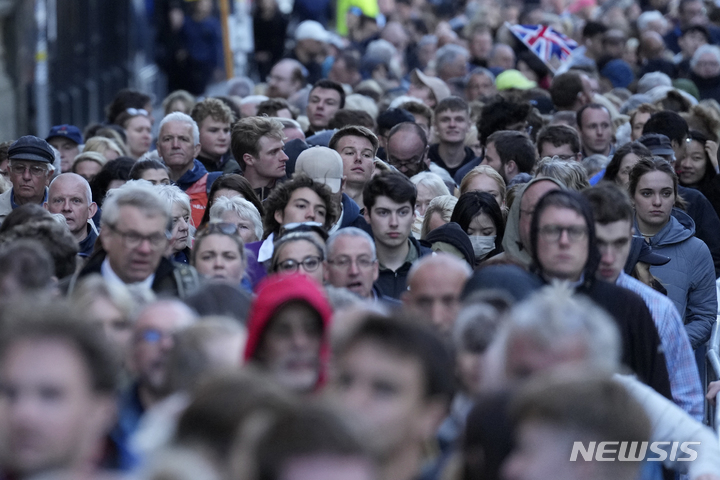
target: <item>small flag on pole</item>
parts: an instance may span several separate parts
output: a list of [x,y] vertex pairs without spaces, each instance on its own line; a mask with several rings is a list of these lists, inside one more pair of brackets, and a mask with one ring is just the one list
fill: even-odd
[[571,54],[574,49],[578,46],[576,42],[565,35],[556,31],[549,26],[541,25],[511,25],[506,23],[507,28],[535,54],[539,58],[549,66],[555,65],[556,66],[566,60]]

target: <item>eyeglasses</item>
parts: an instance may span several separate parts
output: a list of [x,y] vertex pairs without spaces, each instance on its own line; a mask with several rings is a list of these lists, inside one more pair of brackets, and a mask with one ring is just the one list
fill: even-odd
[[216,233],[219,233],[227,235],[239,235],[239,231],[238,226],[232,223],[222,222],[211,222],[199,232],[199,235],[208,235]]
[[353,260],[350,256],[341,256],[333,260],[328,260],[329,264],[341,269],[349,269],[354,261],[359,269],[366,270],[372,267],[377,261],[376,259],[372,259],[365,256],[359,257]]
[[32,176],[40,177],[45,175],[48,171],[46,167],[38,165],[34,165],[18,164],[14,163],[9,166],[9,170],[16,175],[23,175],[28,168]]
[[125,247],[130,249],[135,248],[142,244],[142,242],[146,240],[149,242],[153,249],[157,249],[165,246],[165,245],[172,237],[172,233],[167,230],[164,234],[158,233],[150,235],[142,235],[134,231],[124,232],[120,230],[114,225],[107,224],[106,227],[121,236],[122,242]]
[[547,241],[557,241],[561,238],[563,231],[567,232],[568,239],[572,242],[576,242],[586,238],[588,231],[587,227],[581,226],[544,225],[539,231],[540,235]]
[[574,155],[554,155],[552,158],[553,160],[556,159],[563,161],[569,161],[574,160],[576,159],[576,155],[572,154]]
[[414,157],[407,160],[398,160],[392,157],[388,156],[388,161],[392,166],[396,168],[407,167],[413,166],[419,164],[422,160],[424,156],[424,152],[423,154]]
[[127,108],[126,111],[129,115],[136,116],[138,115],[149,116],[149,112],[147,110],[143,109]]
[[286,260],[277,264],[276,271],[286,273],[297,272],[301,265],[306,272],[312,272],[318,269],[322,260],[320,256],[306,256],[301,262],[291,259]]

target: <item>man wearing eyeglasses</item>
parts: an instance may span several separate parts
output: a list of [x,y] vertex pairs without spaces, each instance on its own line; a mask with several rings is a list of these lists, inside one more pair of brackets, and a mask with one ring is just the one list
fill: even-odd
[[182,297],[196,286],[198,281],[197,272],[190,266],[172,262],[163,256],[170,239],[169,225],[170,217],[166,202],[159,196],[151,185],[128,184],[111,191],[104,203],[99,240],[104,250],[92,256],[86,266],[71,280],[68,290],[72,290],[78,278],[94,273],[101,274],[107,282],[126,285],[133,292],[141,296],[150,291]]
[[378,278],[379,268],[374,240],[367,232],[355,227],[349,227],[339,230],[331,235],[326,242],[328,266],[325,270],[325,281],[334,287],[345,288],[363,298],[374,300],[385,300],[381,292],[373,285]]
[[9,177],[13,187],[0,196],[0,224],[10,212],[21,205],[34,203],[42,206],[47,199],[47,187],[54,171],[53,163],[55,159],[54,152],[47,142],[37,137],[28,135],[20,138],[11,145],[8,150],[9,161],[8,165]]
[[556,156],[563,161],[581,161],[580,146],[580,139],[576,130],[566,125],[549,125],[540,130],[537,137],[537,146],[539,158],[552,157]]
[[671,395],[668,373],[657,330],[647,307],[639,296],[630,291],[596,278],[595,274],[600,260],[591,206],[586,198],[576,192],[565,190],[553,190],[543,196],[535,207],[530,230],[533,271],[548,283],[555,280],[566,281],[575,286],[575,292],[585,295],[607,311],[615,320],[620,331],[623,348],[622,362],[633,370],[640,380],[670,399]]

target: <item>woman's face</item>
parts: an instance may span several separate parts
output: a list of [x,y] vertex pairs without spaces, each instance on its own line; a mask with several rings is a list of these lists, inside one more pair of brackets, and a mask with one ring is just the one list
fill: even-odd
[[649,234],[653,234],[660,230],[669,220],[675,200],[675,192],[672,178],[666,173],[658,171],[652,171],[645,174],[639,179],[633,198],[639,227],[642,233]]
[[[314,244],[305,240],[296,240],[284,244],[278,255],[276,264],[278,274],[297,272],[312,278],[322,285],[324,278],[324,270],[320,252]],[[306,264],[299,264],[304,261]]]
[[102,166],[96,162],[91,160],[86,160],[88,161],[83,161],[75,165],[75,173],[76,173],[84,178],[89,182],[99,173],[102,168]]
[[126,126],[127,145],[133,158],[138,158],[149,150],[152,142],[152,137],[151,133],[152,125],[151,119],[143,115],[139,115],[130,119]]
[[259,239],[256,234],[254,225],[251,220],[241,217],[234,211],[229,210],[223,213],[220,218],[223,223],[230,223],[236,226],[241,237],[244,243],[257,242]]
[[102,152],[101,152],[104,157],[109,161],[116,159],[121,155],[116,151],[112,149],[108,148],[107,148]]
[[245,269],[245,263],[237,243],[227,235],[221,234],[210,234],[201,241],[195,254],[195,267],[200,274],[209,278],[226,279],[231,283],[236,285],[241,282]]
[[430,202],[435,196],[431,189],[421,183],[417,185],[417,195],[416,199],[415,210],[418,212],[419,216],[424,216],[425,213]]
[[473,218],[468,227],[467,235],[471,236],[475,235],[480,236],[493,236],[497,235],[497,229],[491,217],[487,214],[483,212]]
[[702,179],[706,172],[707,165],[705,149],[703,144],[695,140],[691,140],[687,146],[685,159],[680,160],[677,171],[680,183],[684,185],[693,185],[698,183]]
[[171,182],[167,171],[163,169],[148,169],[143,171],[141,175],[141,179],[147,180],[154,185],[170,185]]
[[629,181],[629,174],[635,164],[639,161],[639,157],[633,153],[629,153],[621,160],[619,170],[616,179],[616,183],[623,187],[623,188],[627,188]]
[[190,214],[180,203],[174,203],[172,209],[172,236],[170,244],[171,253],[179,252],[187,247],[190,241],[189,230]]

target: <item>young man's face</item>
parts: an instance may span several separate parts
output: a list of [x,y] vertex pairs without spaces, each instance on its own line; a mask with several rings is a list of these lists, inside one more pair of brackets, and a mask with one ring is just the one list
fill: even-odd
[[279,139],[263,136],[258,143],[258,153],[256,158],[249,154],[245,154],[244,159],[247,165],[252,167],[260,178],[275,179],[284,177],[286,173],[286,163],[288,159],[287,155],[283,152],[284,142]]
[[329,122],[340,107],[341,97],[339,92],[333,89],[320,88],[316,88],[310,92],[307,108],[307,112],[308,118],[313,129],[317,131],[327,128]]
[[228,150],[230,146],[231,135],[230,130],[230,123],[214,119],[212,116],[207,116],[201,123],[199,127],[200,136],[201,152],[204,156],[218,161]]
[[613,130],[611,118],[607,110],[603,108],[587,108],[582,115],[582,125],[580,129],[582,144],[587,154],[599,154],[608,155],[610,150],[610,146],[612,142]]
[[370,443],[372,451],[384,458],[391,458],[399,450],[410,444],[419,445],[434,433],[431,402],[425,398],[425,384],[422,367],[417,359],[395,353],[384,346],[371,340],[361,340],[335,359],[335,375],[330,390],[331,398],[357,417],[362,434]]
[[638,140],[642,135],[643,130],[644,126],[647,122],[651,116],[651,113],[637,112],[631,124],[632,129],[631,132],[631,137],[633,141]]
[[343,162],[343,174],[346,178],[347,183],[353,185],[363,185],[370,180],[374,171],[374,151],[372,143],[367,138],[351,135],[347,135],[339,139],[335,148],[337,152],[341,155]]
[[559,146],[555,146],[552,142],[544,142],[540,145],[539,154],[539,158],[558,156],[560,160],[568,161],[579,160],[578,153],[572,151],[570,144],[563,144]]
[[601,255],[601,260],[596,275],[600,279],[614,284],[622,271],[630,251],[632,235],[632,224],[630,220],[621,220],[607,224],[595,223],[596,237],[597,245]]
[[503,178],[507,182],[506,176],[504,170],[504,166],[500,157],[495,147],[495,143],[492,142],[487,145],[485,155],[481,163],[481,164],[490,166],[491,167],[500,174]]
[[3,387],[0,391],[0,449],[2,465],[24,479],[54,470],[64,470],[81,467],[95,453],[104,430],[109,427],[109,418],[113,403],[112,398],[93,392],[88,367],[74,347],[67,341],[49,338],[20,340],[10,348],[0,363],[0,381]]
[[467,112],[461,110],[457,111],[449,110],[445,110],[435,115],[435,127],[440,143],[453,144],[463,143],[466,135],[470,126],[469,121],[469,116]]
[[63,173],[71,171],[74,159],[79,153],[79,145],[68,138],[62,137],[54,137],[47,141],[52,146],[60,152],[61,162],[61,168]]
[[588,237],[587,226],[583,217],[572,209],[550,206],[542,211],[538,224],[537,255],[541,267],[547,277],[573,281],[579,280],[588,258]]
[[412,224],[415,218],[413,207],[409,201],[403,204],[397,203],[388,197],[384,196],[379,196],[376,200],[375,204],[368,213],[368,218],[376,243],[384,246],[388,248],[398,248],[404,245],[407,241],[411,231]]
[[313,190],[307,187],[303,187],[295,190],[283,210],[278,210],[275,214],[275,220],[281,225],[285,225],[291,223],[316,222],[325,224],[327,212],[327,207],[324,200]]

